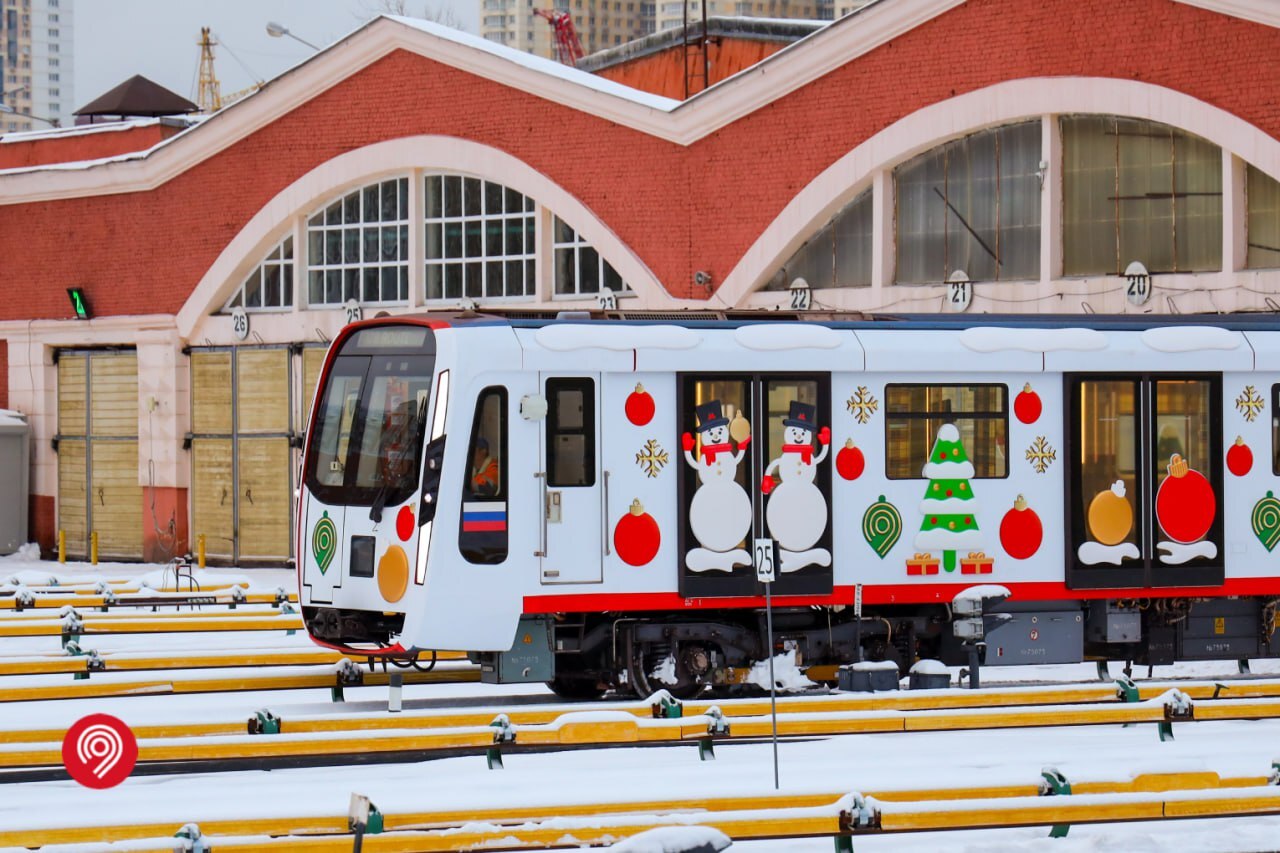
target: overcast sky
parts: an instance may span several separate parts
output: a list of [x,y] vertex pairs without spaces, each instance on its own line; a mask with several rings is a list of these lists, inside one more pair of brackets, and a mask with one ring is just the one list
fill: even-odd
[[[210,26],[220,44],[215,50],[215,69],[224,95],[247,87],[258,80],[268,80],[313,53],[308,47],[288,37],[272,38],[266,32],[267,21],[277,21],[301,38],[322,47],[346,35],[386,5],[382,0],[74,0],[75,109],[137,73],[195,101],[201,26]],[[477,32],[479,0],[404,0],[408,14],[433,18]]]

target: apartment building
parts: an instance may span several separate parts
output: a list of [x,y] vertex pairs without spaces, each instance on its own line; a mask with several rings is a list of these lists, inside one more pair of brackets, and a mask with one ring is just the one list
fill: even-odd
[[3,70],[0,94],[0,133],[44,128],[56,124],[71,124],[71,112],[75,109],[73,90],[73,0],[0,0],[0,66]]

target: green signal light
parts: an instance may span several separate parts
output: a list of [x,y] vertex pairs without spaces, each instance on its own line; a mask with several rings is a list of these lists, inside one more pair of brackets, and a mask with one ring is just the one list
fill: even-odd
[[68,288],[67,292],[71,301],[74,313],[77,319],[88,319],[90,315],[88,305],[82,288]]

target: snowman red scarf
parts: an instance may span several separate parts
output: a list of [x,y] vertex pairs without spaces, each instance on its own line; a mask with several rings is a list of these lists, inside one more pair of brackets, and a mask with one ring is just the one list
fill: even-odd
[[801,453],[803,464],[812,464],[813,445],[809,444],[782,444],[782,453]]

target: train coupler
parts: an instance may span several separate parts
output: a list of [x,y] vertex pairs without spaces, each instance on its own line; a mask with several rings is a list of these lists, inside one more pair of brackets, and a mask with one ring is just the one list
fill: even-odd
[[504,768],[501,748],[503,744],[516,742],[516,732],[506,714],[500,714],[488,725],[495,729],[493,736],[493,745],[486,750],[486,757],[488,769],[492,770]]

